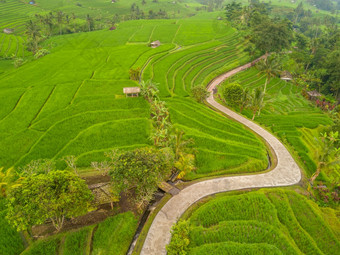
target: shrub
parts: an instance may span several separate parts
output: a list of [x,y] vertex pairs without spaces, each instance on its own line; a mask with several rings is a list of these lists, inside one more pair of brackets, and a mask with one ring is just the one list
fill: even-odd
[[189,238],[189,223],[186,221],[182,220],[172,227],[172,232],[171,230],[172,236],[171,241],[169,245],[167,245],[166,250],[167,248],[168,255],[186,255],[190,241]]
[[196,87],[192,88],[191,92],[194,99],[198,102],[202,103],[209,95],[209,93],[204,86],[194,86]]
[[34,56],[35,59],[37,59],[49,54],[50,52],[46,49],[41,49],[39,50],[38,50],[36,54]]
[[236,82],[231,82],[233,83],[229,83],[224,89],[223,92],[223,96],[226,101],[228,105],[233,106],[239,105],[241,102],[242,97],[243,93],[243,90],[240,84]]

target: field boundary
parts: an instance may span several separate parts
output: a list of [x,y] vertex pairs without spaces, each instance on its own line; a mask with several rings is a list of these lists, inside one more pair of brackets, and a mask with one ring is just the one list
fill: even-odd
[[204,197],[214,194],[229,191],[250,188],[277,187],[288,186],[296,184],[301,180],[301,170],[285,146],[273,135],[258,125],[242,116],[221,105],[215,101],[213,93],[218,85],[231,76],[237,73],[253,66],[256,62],[265,57],[263,55],[261,58],[232,70],[221,75],[212,80],[208,85],[208,91],[211,93],[207,100],[208,104],[242,124],[253,131],[264,139],[273,150],[277,158],[277,165],[273,170],[268,172],[254,175],[232,176],[212,179],[196,183],[185,188],[177,195],[171,198],[158,213],[153,221],[146,238],[140,255],[154,255],[166,254],[166,245],[171,241],[171,228],[189,207]]

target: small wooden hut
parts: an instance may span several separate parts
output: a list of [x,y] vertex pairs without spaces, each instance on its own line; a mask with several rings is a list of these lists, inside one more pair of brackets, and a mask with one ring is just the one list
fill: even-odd
[[14,29],[9,28],[5,28],[3,31],[3,33],[10,34],[12,34],[14,31]]
[[307,94],[310,100],[315,100],[323,95],[320,94],[320,93],[315,90],[313,91],[308,91]]
[[283,71],[280,76],[280,79],[283,80],[287,81],[291,81],[293,78],[290,72],[288,71]]
[[150,43],[150,45],[152,48],[156,48],[160,46],[160,44],[161,44],[159,40],[157,40],[155,41]]
[[138,97],[140,92],[140,87],[127,87],[123,88],[123,93],[126,94],[126,97]]

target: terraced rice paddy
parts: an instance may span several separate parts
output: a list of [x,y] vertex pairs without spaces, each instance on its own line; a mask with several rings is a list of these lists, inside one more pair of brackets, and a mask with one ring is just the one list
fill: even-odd
[[[158,83],[162,99],[166,101],[170,110],[173,124],[185,130],[187,136],[195,139],[198,150],[197,160],[198,170],[187,178],[197,178],[202,176],[260,171],[267,167],[267,150],[260,140],[240,125],[233,122],[197,103],[188,97],[191,87],[205,83],[211,73],[220,72],[231,65],[237,65],[248,61],[248,57],[242,51],[243,45],[239,43],[239,36],[221,21],[202,16],[202,19],[151,21],[131,21],[121,24],[117,31],[101,31],[55,37],[45,43],[55,45],[50,55],[20,67],[15,73],[7,72],[1,76],[0,96],[4,106],[0,111],[0,165],[7,167],[14,165],[19,167],[39,158],[53,158],[58,160],[67,155],[76,155],[79,159],[77,163],[81,167],[89,167],[90,161],[103,160],[103,152],[113,148],[128,149],[151,145],[150,134],[151,125],[148,105],[143,98],[125,98],[122,92],[123,87],[136,86],[136,82],[129,80],[129,68],[142,67],[144,79],[152,78]],[[155,49],[148,48],[146,43],[161,38],[162,45]],[[168,39],[165,39],[164,30],[169,30]],[[195,35],[188,37],[184,31],[189,31]]]
[[188,254],[243,254],[247,253],[256,254],[337,254],[340,248],[339,235],[339,224],[330,224],[329,219],[336,218],[334,210],[330,209],[324,210],[320,208],[313,202],[292,190],[269,189],[245,193],[221,194],[186,214],[190,225],[190,241]]
[[[308,176],[315,172],[316,166],[313,160],[314,156],[314,150],[315,142],[313,136],[318,136],[320,131],[322,131],[322,126],[330,125],[332,122],[329,117],[307,100],[301,94],[301,89],[292,83],[283,81],[278,78],[274,78],[270,82],[267,87],[266,95],[264,100],[265,106],[260,115],[255,118],[255,120],[269,128],[274,133],[282,140],[290,145],[293,149],[297,151],[298,155],[305,167]],[[256,68],[251,68],[230,78],[230,80],[225,82],[237,81],[245,88],[249,88],[250,91],[258,87],[263,88],[265,81],[265,76],[259,76]],[[243,112],[247,117],[251,118],[252,114],[249,109]],[[223,91],[223,85],[219,90]]]

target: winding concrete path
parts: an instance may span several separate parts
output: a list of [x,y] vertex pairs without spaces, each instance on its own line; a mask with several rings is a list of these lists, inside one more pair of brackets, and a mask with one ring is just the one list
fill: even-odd
[[221,105],[215,101],[212,92],[218,85],[226,79],[234,74],[250,67],[258,60],[237,68],[218,77],[209,84],[208,89],[211,93],[207,101],[210,105],[251,129],[265,140],[271,146],[277,157],[277,165],[272,171],[255,175],[237,176],[217,178],[196,183],[184,189],[177,195],[170,199],[157,214],[150,228],[140,255],[161,255],[166,254],[166,245],[170,242],[171,236],[170,232],[171,228],[188,208],[196,202],[204,197],[217,193],[248,188],[271,187],[287,186],[297,184],[301,178],[301,173],[299,167],[283,144],[275,137],[267,131],[258,125],[240,115]]

